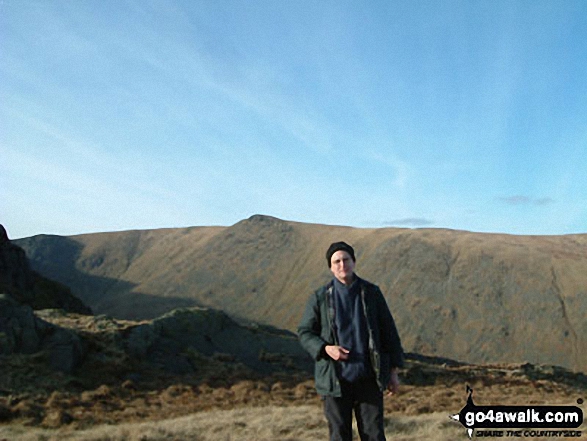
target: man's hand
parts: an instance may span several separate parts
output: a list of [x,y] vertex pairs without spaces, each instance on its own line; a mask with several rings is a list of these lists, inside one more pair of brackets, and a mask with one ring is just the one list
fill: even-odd
[[340,346],[332,345],[328,345],[326,346],[325,347],[325,351],[333,360],[338,361],[342,360],[343,361],[348,359],[350,351]]
[[391,379],[387,387],[388,392],[387,392],[386,396],[391,396],[397,394],[399,391],[399,384],[400,386],[398,374],[396,369],[391,370]]

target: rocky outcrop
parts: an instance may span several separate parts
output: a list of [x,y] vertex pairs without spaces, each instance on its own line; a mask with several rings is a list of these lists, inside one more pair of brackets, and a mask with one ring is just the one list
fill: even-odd
[[0,224],[0,292],[8,294],[15,298],[19,302],[24,303],[33,302],[34,277],[28,263],[25,252],[23,249],[11,243],[4,227]]
[[0,292],[9,295],[19,303],[28,305],[34,309],[48,309],[57,308],[72,312],[83,314],[91,314],[92,310],[78,298],[72,295],[70,289],[64,285],[42,276],[31,269],[24,250],[10,241],[4,227],[0,224]]
[[241,325],[221,311],[204,308],[184,308],[175,310],[155,320],[143,322],[120,322],[105,316],[72,315],[60,310],[45,310],[36,312],[29,306],[19,304],[10,296],[0,295],[0,357],[16,354],[41,355],[52,369],[68,373],[90,371],[109,372],[120,377],[128,374],[141,376],[145,370],[154,370],[169,374],[191,374],[200,372],[203,364],[208,365],[212,362],[247,369],[251,372],[261,373],[310,371],[313,363],[299,345],[296,336],[289,332],[255,324]]
[[0,356],[7,356],[18,353],[30,354],[39,353],[47,357],[48,363],[53,369],[67,373],[72,373],[82,362],[85,352],[82,340],[75,332],[49,323],[37,317],[30,306],[20,304],[10,296],[0,294]]
[[38,353],[46,357],[49,365],[55,370],[71,373],[78,367],[84,357],[84,347],[81,339],[75,332],[46,322],[35,315],[33,309],[57,308],[83,314],[91,314],[91,310],[77,298],[73,296],[68,288],[61,284],[48,279],[31,270],[24,250],[10,241],[4,227],[0,225],[0,355],[6,356],[19,353],[28,354]]
[[222,311],[205,308],[181,308],[173,311],[150,322],[133,327],[126,334],[125,341],[127,353],[133,358],[144,360],[166,371],[183,374],[193,372],[197,367],[197,358],[198,354],[227,361],[240,363],[258,372],[269,372],[277,370],[298,369],[310,370],[312,361],[301,348],[295,334],[265,326],[256,325],[240,325]]

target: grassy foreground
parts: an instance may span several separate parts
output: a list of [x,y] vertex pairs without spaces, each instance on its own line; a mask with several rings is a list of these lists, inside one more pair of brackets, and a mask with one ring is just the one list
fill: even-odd
[[[62,326],[80,330],[91,350],[86,357],[84,366],[71,376],[49,369],[43,354],[16,354],[0,358],[0,441],[44,441],[93,440],[109,441],[204,440],[268,440],[327,440],[327,427],[310,372],[286,369],[267,374],[256,372],[222,354],[207,356],[197,353],[190,354],[197,366],[196,372],[181,374],[169,372],[147,363],[134,360],[123,350],[122,337],[133,324],[97,317],[86,318],[48,314]],[[472,365],[439,358],[408,353],[406,366],[400,374],[400,393],[385,400],[386,429],[389,440],[411,441],[420,440],[468,440],[466,430],[459,424],[449,419],[450,414],[459,412],[466,402],[468,385],[474,389],[475,405],[579,405],[587,415],[587,375],[554,366],[525,363]],[[584,435],[570,439],[587,441],[587,427],[580,428]],[[554,439],[523,436],[525,440],[534,441]]]
[[[161,421],[114,425],[102,425],[81,431],[53,430],[14,426],[0,427],[0,439],[30,441],[64,441],[69,440],[92,441],[168,441],[175,440],[213,441],[252,440],[265,441],[324,440],[328,438],[326,422],[319,406],[306,405],[302,406],[281,407],[275,406],[201,412],[189,416]],[[386,432],[389,439],[406,441],[425,440],[433,440],[446,441],[466,438],[464,429],[458,424],[451,421],[446,414],[437,413],[417,416],[386,416]]]
[[[238,440],[257,441],[315,441],[328,439],[327,426],[320,407],[315,405],[303,405],[299,406],[272,406],[199,412],[191,415],[167,420],[136,423],[124,423],[117,425],[101,425],[79,431],[69,431],[65,429],[54,430],[11,425],[0,428],[0,440],[41,441],[181,441],[185,440],[202,441],[234,441]],[[431,413],[422,415],[386,415],[385,423],[387,440],[402,441],[419,441],[424,440],[445,441],[468,440],[464,427],[449,419],[447,413]],[[584,423],[581,428],[583,436],[574,440],[587,440],[587,428]],[[550,440],[555,438],[524,437],[533,441]]]

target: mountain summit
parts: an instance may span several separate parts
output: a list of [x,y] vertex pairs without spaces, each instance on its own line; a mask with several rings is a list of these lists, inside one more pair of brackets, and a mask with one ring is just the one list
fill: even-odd
[[177,307],[202,306],[220,309],[237,318],[295,330],[309,294],[331,278],[323,255],[330,243],[341,240],[354,245],[357,257],[357,273],[380,286],[393,313],[406,350],[475,363],[496,362],[526,362],[558,365],[581,371],[587,370],[587,250],[587,235],[541,236],[520,236],[476,233],[439,229],[357,228],[290,222],[267,216],[256,215],[228,227],[200,227],[91,234],[66,237],[42,235],[15,241],[25,250],[35,270],[66,285],[96,312],[127,319],[153,318]]

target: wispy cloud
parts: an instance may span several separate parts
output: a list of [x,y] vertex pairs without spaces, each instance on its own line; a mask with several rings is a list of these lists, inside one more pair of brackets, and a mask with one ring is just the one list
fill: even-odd
[[[413,227],[442,226],[467,230],[554,233],[585,230],[587,189],[580,184],[586,169],[584,150],[585,128],[580,117],[586,95],[581,58],[587,43],[576,8],[506,7],[507,2],[480,10],[469,5],[456,8],[410,6],[382,15],[379,7],[341,8],[335,5],[303,1],[304,6],[198,3],[173,0],[155,3],[132,1],[68,3],[58,9],[41,1],[27,6],[5,1],[6,22],[0,64],[0,211],[10,214],[21,235],[51,231],[60,233],[158,225],[228,225],[257,211],[295,220],[332,224]],[[424,24],[441,17],[440,23],[456,32],[440,33]],[[356,202],[353,210],[340,209],[340,195]],[[554,48],[568,47],[564,57]]]
[[409,180],[410,172],[410,167],[407,162],[397,158],[396,156],[377,152],[372,150],[366,154],[368,158],[390,168],[393,172],[393,182],[396,187],[400,188],[404,188]]
[[508,205],[515,206],[525,206],[529,205],[542,206],[549,205],[555,202],[552,198],[548,197],[535,198],[524,195],[513,195],[511,196],[503,197],[499,197],[498,200]]
[[417,218],[405,218],[387,221],[383,225],[392,226],[420,227],[429,226],[434,224],[434,221],[424,218]]
[[536,205],[549,205],[556,202],[555,201],[554,199],[547,197],[545,197],[543,198],[536,199],[532,202]]

